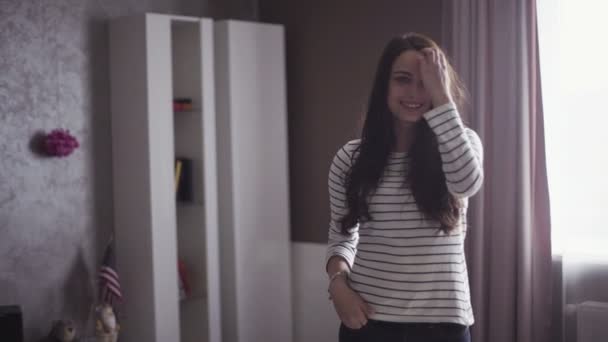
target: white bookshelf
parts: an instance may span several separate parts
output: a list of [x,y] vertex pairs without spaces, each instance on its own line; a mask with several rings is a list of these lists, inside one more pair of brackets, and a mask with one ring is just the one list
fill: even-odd
[[[208,341],[213,342],[279,342],[292,341],[292,312],[290,238],[284,38],[283,26],[237,21],[213,22],[207,19],[156,14],[146,14],[113,20],[110,25],[111,94],[115,231],[117,266],[126,302],[121,322],[121,341],[172,342]],[[176,202],[174,178],[174,163],[176,156],[193,160],[192,199],[189,203]],[[192,293],[181,301],[178,292],[178,259],[187,265]],[[175,112],[172,105],[173,98],[192,98],[192,110]]]
[[[116,19],[110,23],[110,48],[115,225],[117,265],[126,302],[120,341],[212,341],[221,342],[221,311],[218,224],[218,205],[213,45],[213,23],[208,19],[152,14]],[[174,185],[174,161],[177,156],[192,159],[193,202],[177,203]],[[180,300],[178,293],[178,259],[186,263],[192,292],[187,298]],[[187,97],[193,99],[193,111],[173,112],[172,99]]]
[[223,342],[279,342],[292,341],[292,314],[290,233],[286,92],[284,30],[283,26],[230,20],[215,22],[216,89],[220,217]]

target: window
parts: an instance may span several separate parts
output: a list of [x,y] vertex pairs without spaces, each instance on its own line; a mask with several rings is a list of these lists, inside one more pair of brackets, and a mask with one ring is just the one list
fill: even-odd
[[540,64],[543,99],[548,176],[551,205],[552,239],[554,254],[608,258],[608,18],[608,4],[601,0],[537,0],[538,11]]

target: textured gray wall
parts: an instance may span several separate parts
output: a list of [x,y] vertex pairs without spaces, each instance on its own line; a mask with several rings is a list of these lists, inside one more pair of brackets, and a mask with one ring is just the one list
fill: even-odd
[[[74,319],[80,328],[93,322],[87,321],[96,290],[96,271],[112,227],[112,193],[110,119],[109,108],[108,19],[126,15],[148,12],[227,18],[251,19],[257,17],[256,1],[246,0],[102,0],[0,0],[0,305],[19,304],[23,307],[27,341],[35,341],[48,332],[52,320],[63,318]],[[48,131],[58,127],[69,129],[80,141],[81,147],[65,159],[39,157],[29,150],[30,139],[38,131]]]

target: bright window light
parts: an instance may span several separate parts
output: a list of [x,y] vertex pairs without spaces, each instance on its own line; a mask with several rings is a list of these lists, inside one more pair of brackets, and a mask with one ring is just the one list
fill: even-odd
[[547,161],[551,207],[552,239],[554,254],[569,255],[579,257],[608,258],[608,18],[608,3],[601,0],[537,0],[538,11],[540,64],[543,99]]

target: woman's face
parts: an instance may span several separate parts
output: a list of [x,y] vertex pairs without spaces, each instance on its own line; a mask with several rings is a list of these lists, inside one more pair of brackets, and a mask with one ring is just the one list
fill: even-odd
[[417,56],[423,56],[420,52],[413,50],[409,50],[404,52],[394,61],[389,78],[388,97],[387,101],[389,109],[395,118],[400,121],[406,123],[414,123],[420,120],[425,112],[431,109],[432,104],[430,96],[424,88],[420,75],[420,68]]

